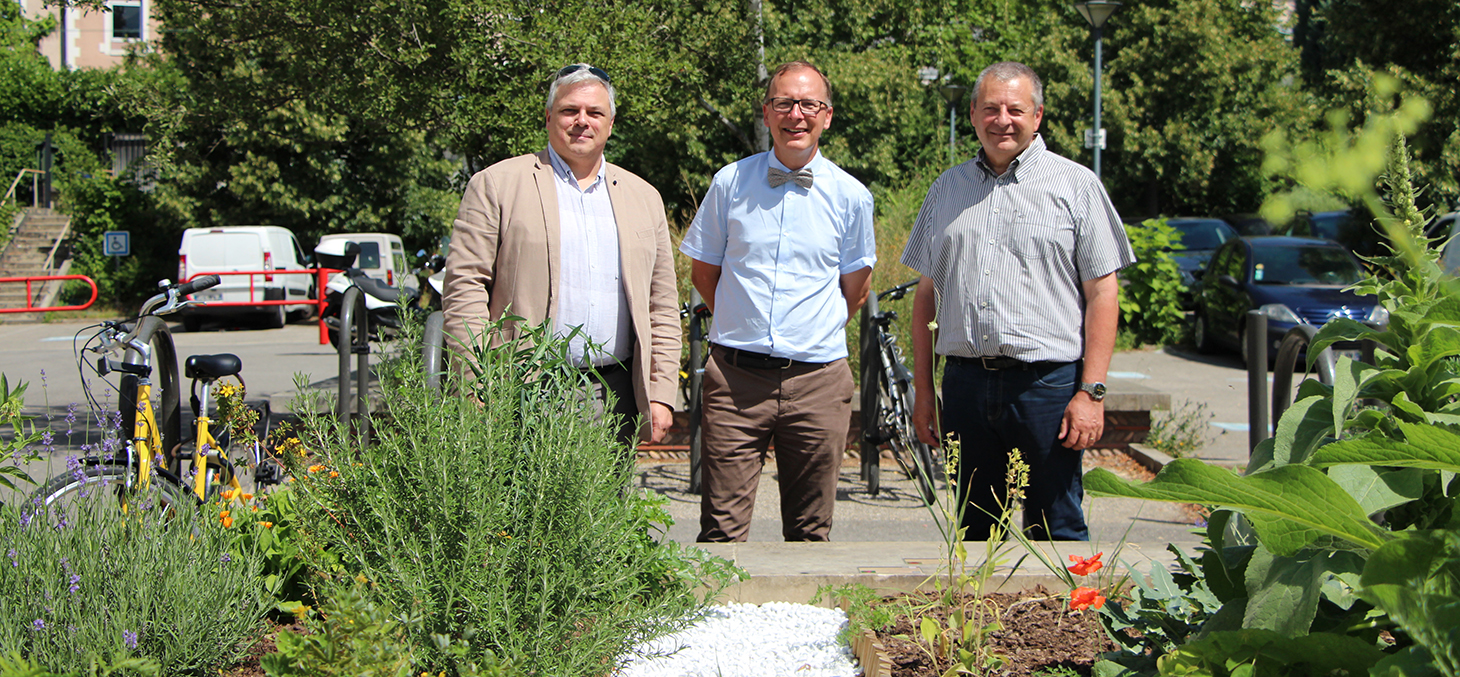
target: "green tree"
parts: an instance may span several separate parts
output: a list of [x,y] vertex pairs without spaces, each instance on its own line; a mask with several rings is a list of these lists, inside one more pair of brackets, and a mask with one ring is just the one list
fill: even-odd
[[[1103,105],[1110,142],[1103,158],[1105,180],[1124,215],[1186,214],[1207,215],[1254,211],[1277,185],[1260,171],[1263,135],[1274,128],[1307,128],[1317,119],[1318,107],[1297,85],[1298,56],[1279,31],[1279,18],[1270,3],[1252,3],[1239,0],[1160,0],[1129,5],[1112,19],[1105,30],[1107,55]],[[1089,127],[1089,98],[1079,125]]]

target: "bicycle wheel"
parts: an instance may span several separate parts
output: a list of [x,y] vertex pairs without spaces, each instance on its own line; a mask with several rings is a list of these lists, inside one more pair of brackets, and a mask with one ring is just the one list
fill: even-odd
[[119,505],[135,506],[144,512],[160,507],[159,514],[167,515],[174,506],[183,504],[184,496],[178,486],[161,476],[155,476],[147,493],[128,489],[127,484],[131,474],[124,464],[105,462],[82,466],[54,478],[32,495],[31,505],[43,511],[49,521],[54,525],[61,526],[73,520],[82,501],[103,497],[117,501]]
[[937,463],[929,446],[918,439],[912,420],[912,409],[913,401],[906,382],[898,380],[887,390],[888,406],[883,410],[889,419],[891,433],[890,442],[895,456],[910,479],[916,482],[924,502],[930,504],[935,500],[935,480],[943,475],[942,467]]

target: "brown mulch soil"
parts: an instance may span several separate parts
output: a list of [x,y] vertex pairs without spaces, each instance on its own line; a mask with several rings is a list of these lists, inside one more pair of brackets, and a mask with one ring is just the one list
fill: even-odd
[[[998,593],[985,597],[997,607],[1001,628],[988,637],[988,648],[1002,658],[1002,666],[987,672],[1002,677],[1025,677],[1040,671],[1066,668],[1080,675],[1089,675],[1098,654],[1116,649],[1101,627],[1095,610],[1072,611],[1067,602],[1041,586],[1015,594]],[[891,661],[893,677],[938,677],[950,667],[945,659],[934,666],[921,639],[915,623],[921,621],[901,614],[890,629],[876,633]],[[947,607],[937,607],[927,612],[942,627],[947,627]],[[936,592],[923,595],[904,597],[899,601],[924,604],[937,600]]]
[[296,622],[285,625],[269,621],[267,630],[249,649],[245,657],[235,664],[221,671],[221,677],[265,677],[266,673],[262,668],[260,663],[261,657],[276,651],[275,637],[281,632],[307,633],[302,623]]

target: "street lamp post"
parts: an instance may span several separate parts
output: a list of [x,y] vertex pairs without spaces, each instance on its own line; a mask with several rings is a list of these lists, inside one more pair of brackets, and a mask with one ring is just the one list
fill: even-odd
[[1102,33],[1104,24],[1123,4],[1108,0],[1087,0],[1075,3],[1076,10],[1089,22],[1093,29],[1095,48],[1094,71],[1094,127],[1089,145],[1093,146],[1093,170],[1098,178],[1101,173],[1101,151],[1105,141],[1101,124],[1101,85]]
[[949,165],[951,166],[955,163],[956,133],[956,114],[958,105],[962,100],[967,91],[966,87],[950,83],[942,85],[940,92],[949,104],[950,113],[949,118]]

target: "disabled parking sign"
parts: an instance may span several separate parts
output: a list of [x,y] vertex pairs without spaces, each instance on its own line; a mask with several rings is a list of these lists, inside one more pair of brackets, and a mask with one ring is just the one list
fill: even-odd
[[129,231],[106,231],[103,236],[103,254],[106,256],[129,256],[130,252]]

